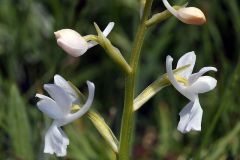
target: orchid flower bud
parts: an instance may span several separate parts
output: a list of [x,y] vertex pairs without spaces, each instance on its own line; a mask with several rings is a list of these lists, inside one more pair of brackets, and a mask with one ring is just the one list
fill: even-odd
[[[55,36],[57,40],[57,44],[66,52],[70,55],[74,57],[78,57],[82,55],[89,49],[93,47],[98,44],[97,42],[93,41],[92,40],[88,41],[82,36],[77,32],[71,29],[64,29],[54,32]],[[107,37],[109,33],[110,33],[114,26],[114,22],[110,22],[104,30],[103,33],[104,36]]]
[[76,57],[80,56],[86,52],[88,48],[88,44],[86,40],[77,32],[71,29],[64,29],[54,32],[55,36],[57,40],[57,44],[66,52],[71,55],[71,56]]
[[171,13],[181,21],[184,23],[188,24],[197,25],[201,25],[205,23],[206,21],[206,19],[204,13],[199,9],[195,7],[187,7],[181,8],[178,10],[176,10],[169,4],[167,0],[162,0],[165,6],[170,13]]
[[195,7],[188,7],[186,8],[182,8],[178,10],[178,16],[179,20],[180,20],[185,23],[187,24],[200,25],[204,24],[206,21],[206,19],[202,11],[199,9]]

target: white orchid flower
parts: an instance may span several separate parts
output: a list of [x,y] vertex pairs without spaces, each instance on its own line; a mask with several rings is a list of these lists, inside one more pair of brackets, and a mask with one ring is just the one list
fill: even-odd
[[80,110],[74,113],[71,113],[71,108],[76,101],[78,100],[76,92],[72,88],[65,79],[58,75],[54,75],[54,84],[44,84],[44,88],[48,93],[51,97],[51,98],[41,94],[36,94],[36,97],[40,98],[40,100],[37,104],[37,106],[42,112],[50,117],[54,120],[51,126],[48,130],[45,135],[45,142],[44,153],[54,154],[55,152],[57,156],[65,156],[67,152],[66,149],[69,144],[69,140],[66,135],[60,127],[69,123],[79,118],[87,112],[92,104],[94,96],[95,87],[93,83],[89,81],[87,81],[89,95],[87,100]]
[[162,0],[164,4],[168,11],[181,21],[184,23],[189,24],[197,25],[201,25],[205,23],[206,21],[206,19],[204,13],[199,9],[195,7],[185,7],[186,5],[184,7],[177,10],[172,7],[167,0]]
[[[71,29],[61,29],[61,30],[54,32],[55,36],[57,40],[57,44],[66,52],[70,55],[74,57],[78,57],[82,55],[90,48],[91,48],[99,43],[95,42],[96,41],[87,41],[77,32]],[[106,38],[107,37],[109,33],[110,33],[114,26],[114,22],[110,22],[107,26],[103,32],[103,34]]]
[[198,94],[207,92],[215,88],[217,83],[217,80],[209,76],[201,76],[204,74],[209,71],[216,71],[218,70],[214,67],[206,67],[202,68],[199,72],[192,74],[193,68],[195,64],[196,58],[196,56],[194,52],[188,52],[180,58],[177,64],[177,68],[179,68],[186,65],[190,65],[187,69],[177,75],[186,79],[188,83],[184,85],[184,84],[177,82],[174,76],[172,69],[172,62],[173,60],[171,56],[167,56],[166,61],[166,65],[167,73],[169,80],[176,89],[183,95],[191,101],[183,108],[179,114],[180,116],[180,120],[177,128],[180,132],[184,133],[188,132],[192,130],[199,131],[201,130],[201,126],[203,110],[202,109],[199,102]]

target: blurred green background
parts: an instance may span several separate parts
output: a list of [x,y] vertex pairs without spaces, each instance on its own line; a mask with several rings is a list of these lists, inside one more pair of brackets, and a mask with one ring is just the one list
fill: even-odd
[[[124,56],[128,59],[133,39],[139,20],[139,10],[140,4],[138,0],[17,0],[0,0],[0,159],[17,160],[52,159],[105,160],[114,159],[114,155],[110,148],[90,122],[86,116],[71,124],[64,127],[70,140],[67,158],[58,158],[43,154],[44,135],[52,120],[43,115],[36,107],[37,100],[34,96],[36,92],[43,92],[42,87],[43,83],[52,83],[54,74],[58,73],[75,84],[86,93],[86,79],[94,82],[96,86],[96,93],[94,103],[94,107],[105,119],[118,138],[119,136],[120,125],[123,102],[124,77],[122,73],[98,45],[79,58],[73,58],[64,53],[57,45],[53,32],[63,28],[71,28],[84,35],[96,33],[92,22],[97,22],[102,30],[111,21],[115,21],[115,26],[109,37],[113,44],[121,50]],[[194,132],[182,134],[176,130],[179,118],[178,113],[188,100],[177,92],[173,87],[169,87],[160,92],[140,109],[136,117],[134,141],[133,146],[133,159],[140,160],[156,160],[161,159],[168,160],[197,158],[213,160],[218,159],[240,159],[240,51],[240,0],[191,0],[188,5],[199,7],[205,14],[208,22],[202,26],[194,26],[186,25],[173,18],[155,26],[151,27],[146,37],[142,52],[141,62],[139,68],[136,94],[140,92],[159,76],[165,72],[165,58],[169,53],[174,57],[175,61],[186,52],[194,50],[197,55],[197,61],[194,72],[205,66],[214,66],[218,68],[218,73],[209,73],[219,81],[216,89],[200,96],[200,102],[204,112],[203,116],[202,131],[198,133]],[[154,0],[152,14],[164,10],[161,0]],[[184,4],[182,0],[176,1],[171,0],[171,4]]]

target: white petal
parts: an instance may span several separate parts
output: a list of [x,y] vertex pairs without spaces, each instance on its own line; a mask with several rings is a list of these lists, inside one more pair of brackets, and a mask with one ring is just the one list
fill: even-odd
[[40,94],[36,94],[36,98],[37,97],[41,99],[46,99],[53,100],[47,96]]
[[106,38],[108,35],[112,30],[114,26],[114,22],[110,22],[104,30],[103,33],[103,34]]
[[71,29],[63,29],[54,33],[56,37],[57,41],[57,44],[65,51],[72,56],[75,57],[81,56],[83,54],[87,51],[88,47],[86,40],[77,32]]
[[55,101],[48,97],[40,94],[38,94],[35,96],[41,99],[37,104],[37,107],[44,113],[53,119],[59,119],[63,118],[64,114],[60,108],[56,103]]
[[177,68],[179,68],[190,64],[190,66],[186,69],[178,74],[179,75],[187,79],[188,79],[188,78],[192,73],[195,63],[196,59],[196,55],[195,55],[194,51],[190,52],[189,52],[183,55],[178,61],[176,69]]
[[201,106],[200,106],[198,98],[196,98],[196,99],[193,103],[192,101],[185,106],[181,111],[179,114],[180,116],[180,120],[177,128],[180,132],[184,133],[189,132],[192,130],[199,131],[201,131],[201,127],[202,117],[203,112]]
[[162,0],[164,4],[168,11],[174,15],[175,17],[179,16],[177,14],[177,11],[171,6],[167,0]]
[[51,154],[56,153],[57,156],[61,156],[61,157],[66,155],[67,151],[66,152],[67,146],[68,144],[69,146],[69,140],[64,132],[58,126],[53,123],[51,127],[48,130],[45,136],[45,142],[44,153],[48,153]]
[[214,67],[203,67],[200,71],[189,76],[189,85],[193,84],[198,78],[204,74],[209,71],[215,71],[216,73],[217,69]]
[[188,91],[187,87],[180,85],[176,80],[173,73],[172,68],[172,62],[173,60],[171,56],[167,56],[166,61],[166,65],[167,73],[169,80],[176,89],[183,95],[192,101],[196,98],[197,95],[195,93],[191,92]]
[[215,88],[217,83],[217,80],[215,78],[208,76],[201,76],[201,77],[196,80],[198,81],[195,81],[188,89],[193,91],[191,92],[200,93],[204,93],[209,91]]
[[45,83],[44,88],[60,107],[62,111],[62,112],[66,114],[70,112],[71,104],[72,106],[72,101],[69,95],[60,87],[54,84],[46,84]]
[[62,88],[68,95],[69,93],[70,98],[71,96],[72,101],[74,101],[78,100],[78,96],[77,94],[67,81],[61,76],[56,74],[54,77],[54,83],[58,86]]
[[[109,22],[109,23],[105,29],[104,28],[103,34],[106,38],[110,32],[111,32],[113,28],[115,23],[113,22]],[[88,49],[93,47],[98,44],[98,43],[94,41],[90,41],[86,43],[88,43]]]
[[79,118],[87,112],[90,108],[92,104],[94,97],[95,87],[93,83],[89,81],[87,81],[89,96],[88,94],[88,98],[87,100],[80,110],[75,113],[71,114],[69,114],[61,125],[64,125],[73,121]]

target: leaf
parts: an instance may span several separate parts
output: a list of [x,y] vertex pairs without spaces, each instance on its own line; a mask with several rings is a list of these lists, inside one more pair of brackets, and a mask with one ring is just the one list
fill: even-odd
[[115,153],[118,153],[118,147],[119,143],[117,139],[109,127],[101,116],[97,113],[93,111],[89,111],[91,112],[88,112],[88,116],[96,128],[103,137],[111,147]]
[[31,133],[30,126],[27,113],[26,114],[26,109],[25,107],[26,105],[22,99],[22,98],[16,86],[12,85],[10,88],[10,91],[8,103],[7,122],[7,131],[9,135],[10,139],[10,144],[12,147],[17,159],[33,159],[33,151],[32,149],[33,147],[31,143]]

